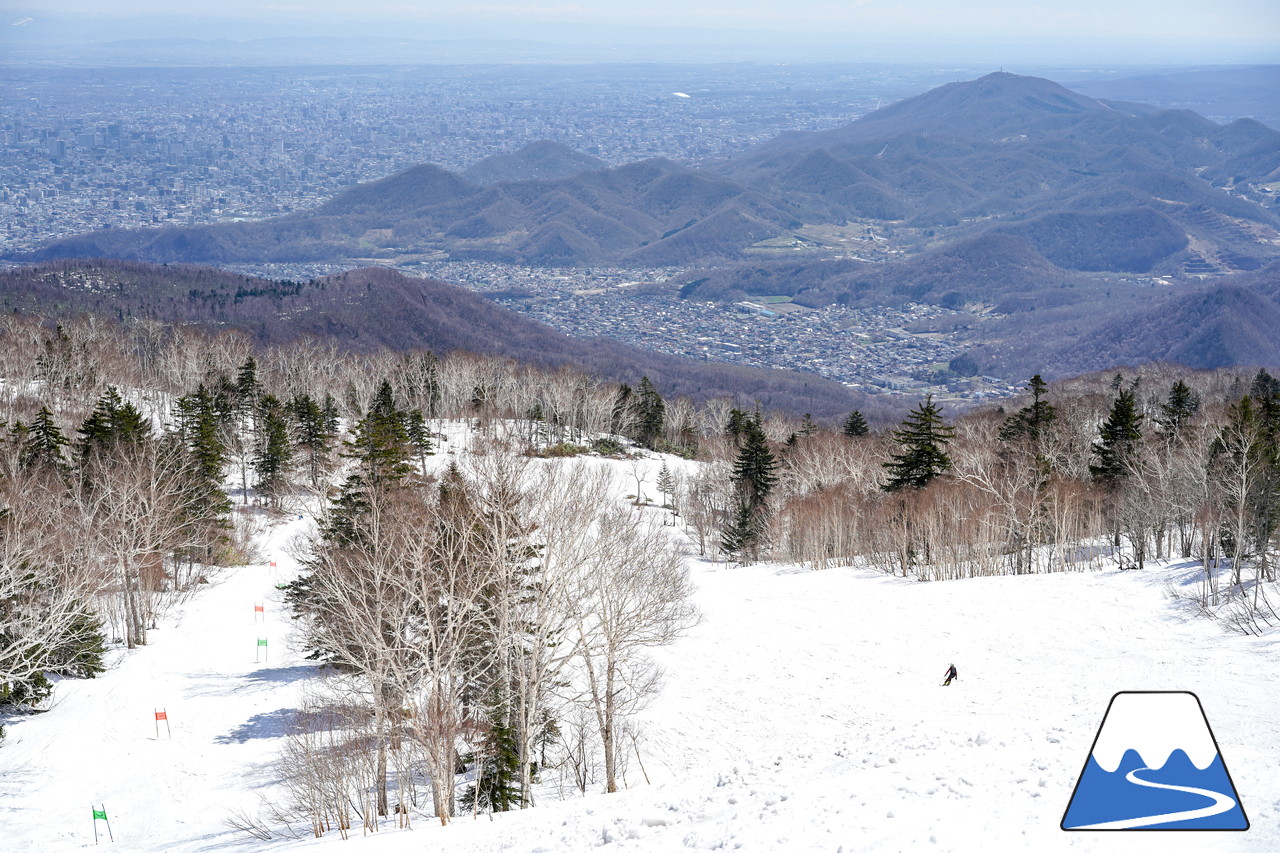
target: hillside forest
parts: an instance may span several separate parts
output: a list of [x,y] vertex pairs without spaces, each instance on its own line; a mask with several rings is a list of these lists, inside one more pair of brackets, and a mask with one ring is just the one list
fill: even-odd
[[[1196,560],[1203,582],[1176,592],[1231,629],[1254,634],[1275,623],[1277,523],[1280,511],[1280,381],[1264,370],[1195,372],[1161,365],[1051,384],[1031,376],[1024,399],[956,415],[926,398],[895,428],[873,431],[859,410],[821,422],[720,397],[699,401],[663,393],[647,376],[631,386],[566,367],[546,369],[495,356],[372,348],[356,354],[316,339],[269,347],[238,331],[213,332],[155,321],[120,323],[85,317],[59,325],[15,315],[0,320],[0,466],[0,697],[11,708],[38,710],[60,677],[93,677],[107,648],[144,646],[159,615],[206,582],[221,565],[252,562],[256,527],[285,513],[318,512],[317,532],[296,546],[306,570],[286,591],[312,656],[327,663],[326,691],[300,713],[283,756],[292,793],[280,814],[318,834],[422,814],[445,824],[461,813],[529,807],[539,780],[554,772],[581,789],[617,790],[619,771],[636,749],[628,721],[656,688],[660,674],[648,653],[696,623],[686,556],[736,565],[768,560],[816,571],[855,564],[929,581],[1117,567],[1141,571],[1155,560]],[[651,478],[630,461],[657,456],[662,469]],[[630,507],[605,499],[621,487],[629,491]]]

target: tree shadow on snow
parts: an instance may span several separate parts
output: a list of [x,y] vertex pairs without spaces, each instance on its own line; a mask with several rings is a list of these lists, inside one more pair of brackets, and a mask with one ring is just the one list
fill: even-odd
[[263,668],[247,673],[242,677],[248,682],[263,682],[284,684],[298,681],[315,676],[319,673],[319,668],[314,664],[304,664],[285,667]]
[[284,737],[296,717],[297,709],[291,708],[281,708],[273,711],[257,714],[225,735],[215,737],[215,742],[221,744],[243,743],[255,739],[268,739]]

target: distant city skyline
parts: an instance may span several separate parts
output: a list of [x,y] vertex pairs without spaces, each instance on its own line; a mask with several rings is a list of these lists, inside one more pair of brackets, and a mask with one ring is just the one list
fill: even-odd
[[765,0],[651,0],[642,5],[620,7],[614,0],[577,0],[573,2],[479,2],[459,10],[457,2],[373,0],[356,4],[346,0],[282,0],[264,5],[243,0],[192,0],[177,7],[167,0],[42,0],[38,4],[18,2],[0,3],[0,11],[9,16],[5,30],[25,17],[53,16],[120,17],[140,15],[193,18],[269,18],[278,23],[293,21],[310,29],[347,21],[365,24],[400,20],[421,25],[435,24],[476,37],[513,37],[522,26],[570,25],[599,28],[621,38],[626,30],[670,30],[694,41],[698,31],[741,31],[743,37],[786,34],[820,37],[906,35],[925,37],[1070,40],[1198,41],[1258,43],[1269,41],[1280,43],[1280,4],[1272,0],[1075,0],[1071,3],[1023,3],[976,0],[925,0],[907,3],[896,0]]

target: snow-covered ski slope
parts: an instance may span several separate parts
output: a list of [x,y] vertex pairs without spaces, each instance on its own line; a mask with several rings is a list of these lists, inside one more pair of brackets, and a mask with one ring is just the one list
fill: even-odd
[[[118,849],[134,851],[290,850],[461,851],[828,851],[1280,850],[1280,638],[1231,635],[1167,597],[1165,584],[1191,578],[1190,567],[921,583],[862,568],[810,572],[778,564],[731,568],[690,558],[704,621],[676,644],[657,653],[668,674],[664,689],[640,718],[640,760],[627,768],[628,791],[544,801],[535,809],[439,826],[421,817],[410,832],[388,828],[368,838],[259,842],[224,825],[233,808],[256,814],[261,799],[281,796],[273,765],[286,721],[315,670],[289,646],[290,626],[273,583],[294,571],[284,543],[311,521],[293,518],[270,531],[263,553],[280,563],[227,569],[162,623],[148,647],[123,655],[100,679],[60,683],[52,711],[10,721],[8,742],[0,751],[0,851],[64,851],[93,846],[90,805],[106,806]],[[1252,826],[1247,832],[1062,832],[1060,822],[1113,692],[1182,689],[1198,694]],[[173,734],[155,733],[154,710],[167,710]],[[268,639],[269,661],[254,663],[259,637]],[[960,680],[941,688],[946,666],[955,662]],[[253,621],[257,602],[266,608],[266,624]]]
[[[268,564],[233,568],[211,576],[209,584],[162,619],[146,647],[112,654],[109,672],[93,680],[64,680],[57,686],[52,709],[36,716],[11,718],[0,762],[0,851],[75,850],[94,843],[90,804],[105,808],[117,846],[130,850],[218,849],[235,841],[220,824],[235,809],[257,810],[260,790],[273,781],[270,768],[290,708],[296,707],[300,690],[317,667],[288,648],[290,626],[276,582],[296,576],[296,569],[286,551],[287,540],[311,521],[295,517],[273,528],[264,546]],[[98,830],[105,838],[108,827],[99,821]],[[169,719],[157,723],[158,709]]]

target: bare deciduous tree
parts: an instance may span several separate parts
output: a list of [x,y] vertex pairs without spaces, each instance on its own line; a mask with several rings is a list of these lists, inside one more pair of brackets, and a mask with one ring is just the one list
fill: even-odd
[[651,697],[659,682],[660,672],[644,652],[646,648],[668,644],[698,621],[698,613],[691,603],[692,585],[681,553],[663,529],[653,527],[641,514],[622,507],[603,508],[595,520],[597,547],[567,589],[576,653],[602,743],[606,791],[616,792],[620,751],[619,720],[639,709]]

